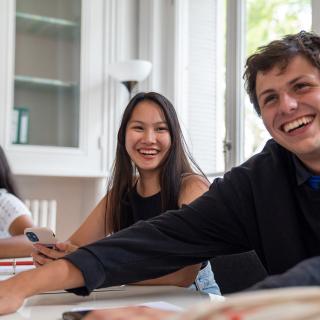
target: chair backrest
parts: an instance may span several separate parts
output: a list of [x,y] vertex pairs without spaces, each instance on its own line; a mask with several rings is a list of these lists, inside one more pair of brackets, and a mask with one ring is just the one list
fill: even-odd
[[25,203],[31,212],[33,221],[36,226],[43,227],[47,227],[51,229],[54,233],[56,230],[56,220],[57,208],[57,204],[56,200],[40,200],[35,199],[31,200],[25,200]]
[[255,251],[242,252],[243,253],[220,256],[215,257],[210,260],[215,277],[218,284],[223,295],[236,292],[243,290],[264,279],[268,275],[266,270],[260,260]]

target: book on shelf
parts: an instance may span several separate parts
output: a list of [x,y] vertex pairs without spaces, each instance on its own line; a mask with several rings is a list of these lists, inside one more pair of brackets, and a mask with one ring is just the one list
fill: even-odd
[[14,107],[13,111],[12,124],[12,143],[17,144],[28,144],[29,140],[29,109],[25,107]]

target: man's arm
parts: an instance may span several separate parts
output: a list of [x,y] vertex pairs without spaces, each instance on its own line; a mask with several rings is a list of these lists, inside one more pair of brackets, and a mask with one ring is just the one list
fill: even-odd
[[0,314],[5,314],[14,312],[21,306],[25,298],[41,292],[61,289],[66,288],[73,288],[83,286],[84,280],[80,270],[66,260],[61,259],[53,262],[43,267],[21,273],[7,280],[0,282]]
[[[184,266],[202,262],[215,255],[233,253],[250,249],[243,226],[251,229],[252,217],[243,218],[244,213],[249,212],[245,208],[241,208],[241,204],[248,202],[235,199],[225,202],[218,198],[225,195],[219,193],[218,185],[215,192],[211,190],[195,201],[179,210],[168,212],[149,221],[143,221],[102,240],[82,248],[71,254],[38,269],[22,273],[10,279],[0,283],[0,314],[12,312],[21,306],[24,298],[44,291],[68,288],[78,288],[75,293],[87,294],[97,287],[117,285],[125,283],[130,283],[161,276],[179,269]],[[233,214],[240,212],[242,216],[237,217]]]
[[[102,240],[84,247],[65,257],[82,271],[85,279],[85,287],[74,291],[79,294],[87,294],[99,286],[110,286],[136,282],[148,279],[156,278],[175,271],[185,266],[200,263],[207,260],[216,255],[235,253],[255,249],[251,247],[247,236],[250,230],[258,230],[254,225],[255,221],[247,207],[242,208],[242,205],[250,202],[245,199],[238,201],[237,197],[233,192],[229,192],[229,196],[225,193],[225,189],[216,184],[212,189],[190,204],[178,210],[170,211],[147,221],[141,221],[130,227]],[[235,191],[239,190],[243,193],[244,188],[233,188]]]
[[306,259],[284,273],[283,274],[271,276],[249,288],[249,290],[253,290],[266,289],[287,287],[300,286],[320,286],[320,255],[312,258]]
[[[201,264],[196,264],[185,267],[173,273],[163,276],[159,278],[141,281],[135,284],[142,285],[172,285],[184,287],[187,287],[193,284],[201,267]],[[204,177],[194,174],[189,175],[185,176],[182,180],[180,191],[178,204],[180,209],[182,205],[189,204],[209,190],[209,183]]]

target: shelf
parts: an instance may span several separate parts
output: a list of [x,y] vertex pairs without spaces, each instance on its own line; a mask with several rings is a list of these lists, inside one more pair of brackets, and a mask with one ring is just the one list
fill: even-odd
[[23,12],[16,12],[16,29],[21,32],[29,32],[34,34],[50,36],[63,36],[72,37],[76,32],[80,32],[80,24],[74,21],[45,16],[36,15]]
[[76,83],[62,81],[60,80],[43,78],[33,77],[28,76],[16,75],[14,79],[16,84],[20,84],[27,85],[34,87],[58,88],[67,89],[71,89],[75,87],[76,87]]

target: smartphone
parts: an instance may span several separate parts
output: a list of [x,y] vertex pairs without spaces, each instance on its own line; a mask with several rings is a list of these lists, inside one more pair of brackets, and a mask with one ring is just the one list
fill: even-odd
[[49,248],[54,248],[57,241],[54,232],[50,229],[46,227],[33,227],[29,228],[25,228],[24,233],[29,240],[33,243],[38,243],[43,245]]
[[92,310],[83,310],[79,311],[72,311],[64,312],[62,315],[63,320],[79,320],[81,319]]

